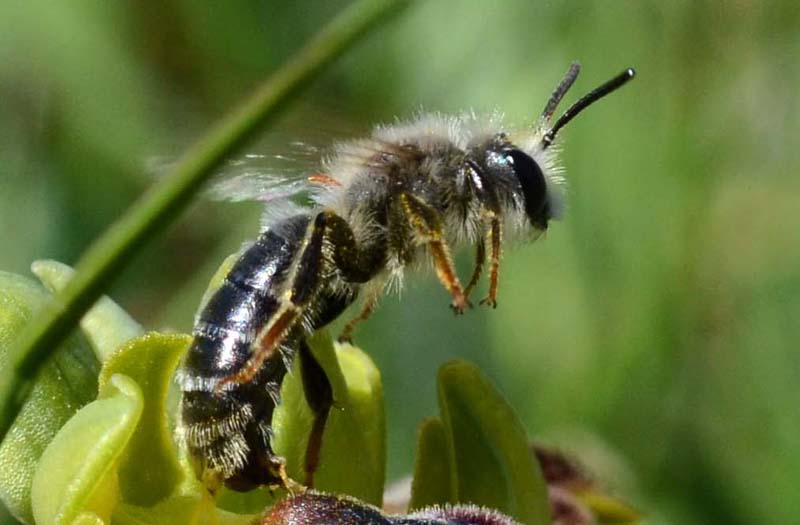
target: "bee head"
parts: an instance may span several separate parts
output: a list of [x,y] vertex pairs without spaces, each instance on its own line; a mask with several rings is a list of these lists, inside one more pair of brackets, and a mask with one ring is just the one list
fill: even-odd
[[591,91],[569,107],[551,126],[550,122],[560,101],[578,77],[581,68],[577,63],[573,63],[550,97],[538,122],[537,131],[534,136],[523,137],[522,142],[512,141],[504,134],[497,135],[487,150],[485,164],[486,168],[502,180],[503,175],[512,175],[517,184],[515,193],[523,198],[526,214],[532,226],[539,230],[546,230],[550,220],[559,217],[562,207],[561,194],[553,188],[558,179],[553,172],[553,153],[547,149],[555,142],[558,131],[585,109],[598,100],[621,87],[635,75],[634,69],[629,68],[605,83]]
[[540,231],[546,230],[550,220],[559,217],[562,207],[561,193],[555,189],[560,178],[554,168],[554,151],[548,149],[555,142],[558,131],[590,105],[596,101],[619,88],[635,76],[634,70],[629,68],[610,80],[591,91],[573,104],[551,125],[552,118],[558,105],[577,78],[581,66],[573,62],[565,76],[553,92],[534,129],[511,137],[504,133],[499,133],[487,141],[474,146],[468,155],[467,165],[475,186],[485,199],[496,199],[495,206],[510,202],[515,209],[523,209],[532,227]]
[[552,182],[547,176],[541,165],[528,153],[507,141],[504,135],[499,135],[493,142],[492,146],[486,150],[483,165],[496,187],[495,194],[502,199],[505,195],[505,200],[514,202],[517,207],[524,207],[524,211],[532,226],[539,230],[546,230],[550,220],[557,217],[560,206],[558,196],[551,189]]

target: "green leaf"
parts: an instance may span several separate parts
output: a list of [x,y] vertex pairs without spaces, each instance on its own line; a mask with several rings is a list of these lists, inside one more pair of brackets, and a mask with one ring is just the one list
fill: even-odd
[[116,467],[135,430],[144,405],[141,389],[130,377],[118,374],[111,377],[101,390],[100,398],[81,409],[61,429],[43,453],[34,477],[31,496],[36,525],[69,525],[84,512],[92,512],[107,523],[120,497],[116,473]]
[[447,433],[441,418],[427,418],[420,424],[417,447],[411,497],[409,509],[414,510],[437,504],[454,503],[456,499],[456,489],[452,483],[454,476],[453,470],[449,462],[452,455],[449,445]]
[[[143,333],[142,327],[123,309],[107,296],[103,296],[95,304],[81,319],[80,325],[93,347],[99,362],[105,362],[109,356],[123,344]],[[67,284],[75,273],[71,267],[53,260],[34,261],[30,269],[50,291],[56,293],[61,291]]]
[[122,374],[136,382],[143,395],[144,411],[119,465],[119,481],[122,497],[128,503],[145,506],[150,506],[172,494],[186,475],[179,462],[168,423],[166,404],[167,395],[176,366],[191,340],[190,336],[182,334],[169,334],[149,333],[127,343],[110,357],[101,371],[99,380],[101,389],[105,387],[113,377]]
[[[333,344],[328,334],[322,330],[310,340],[311,351],[324,370],[332,385],[334,401],[323,435],[319,467],[315,475],[315,489],[348,494],[378,506],[382,500],[385,472],[385,422],[382,387],[379,373],[371,359],[359,349],[350,345]],[[292,372],[285,380],[282,390],[282,401],[272,418],[275,432],[274,449],[287,459],[288,474],[296,479],[304,479],[303,464],[313,417],[303,395],[302,375],[298,367],[303,364],[298,360]]]
[[[79,408],[95,399],[97,392],[97,375],[99,366],[88,343],[81,333],[76,333],[64,342],[37,378],[30,396],[0,448],[0,498],[14,517],[26,523],[34,523],[30,497],[31,485],[39,458],[56,433]],[[7,353],[21,328],[38,312],[50,295],[34,280],[0,271],[0,374],[12,374]]]
[[516,414],[486,377],[474,365],[456,360],[440,368],[438,383],[440,410],[451,448],[451,464],[455,466],[452,483],[456,488],[457,502],[469,502],[497,509],[512,516],[525,525],[550,525],[551,517],[546,485],[539,466],[530,451],[526,433]]

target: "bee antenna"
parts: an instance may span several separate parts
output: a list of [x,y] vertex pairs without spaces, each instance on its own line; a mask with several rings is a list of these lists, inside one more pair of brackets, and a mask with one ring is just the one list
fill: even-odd
[[542,122],[546,122],[550,120],[560,102],[564,96],[571,87],[577,78],[580,71],[580,64],[576,61],[571,64],[565,75],[553,92],[546,106],[541,115],[540,120]]
[[[613,78],[590,92],[571,105],[557,120],[553,126],[544,136],[542,140],[544,150],[552,144],[559,130],[590,105],[621,87],[635,76],[635,72],[633,68],[628,68]],[[550,105],[548,102],[548,109]]]

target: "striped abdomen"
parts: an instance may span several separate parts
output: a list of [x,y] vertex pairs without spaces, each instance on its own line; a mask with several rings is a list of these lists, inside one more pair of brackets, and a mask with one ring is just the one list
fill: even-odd
[[255,243],[243,252],[226,277],[222,285],[213,294],[197,316],[193,333],[194,339],[185,357],[179,377],[183,391],[182,408],[183,434],[199,475],[209,470],[213,471],[232,488],[244,489],[276,482],[275,457],[270,445],[272,413],[277,403],[281,383],[304,335],[299,327],[290,332],[275,355],[266,360],[253,380],[241,383],[228,383],[219,391],[214,390],[221,379],[234,375],[246,364],[251,355],[251,345],[279,308],[281,294],[290,269],[304,238],[311,217],[301,215],[289,218],[262,234]]

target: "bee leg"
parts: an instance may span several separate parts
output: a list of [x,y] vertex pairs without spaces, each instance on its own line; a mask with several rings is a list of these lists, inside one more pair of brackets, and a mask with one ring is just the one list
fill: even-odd
[[[379,246],[359,246],[349,225],[343,218],[330,211],[325,211],[324,215],[328,231],[327,238],[332,248],[334,264],[341,274],[344,280],[354,283],[365,283],[375,276],[384,266],[386,258],[386,249]],[[360,322],[366,320],[376,307],[379,293],[375,291],[368,294],[366,301],[360,313],[345,326],[339,338],[339,342],[351,342],[355,326]]]
[[479,239],[476,249],[475,267],[469,282],[464,291],[465,298],[468,300],[472,292],[479,281],[480,277],[481,277],[486,257],[485,243],[484,239]]
[[367,295],[362,309],[359,314],[349,321],[345,326],[338,338],[339,343],[351,343],[354,330],[359,323],[368,319],[377,306],[379,295],[377,292],[372,292]]
[[498,216],[493,216],[490,223],[490,229],[488,235],[490,239],[491,247],[489,280],[489,287],[488,296],[479,302],[481,305],[485,304],[494,308],[498,307],[496,299],[497,293],[499,273],[499,266],[501,254],[502,232],[502,226]]
[[306,489],[306,487],[289,477],[286,467],[285,461],[281,458],[276,457],[271,467],[277,474],[280,484],[271,485],[267,487],[272,495],[273,489],[282,488],[288,491],[290,495],[302,494]]
[[303,387],[305,396],[308,404],[314,414],[314,418],[307,446],[304,467],[306,476],[304,484],[308,487],[313,487],[314,475],[319,464],[323,433],[328,416],[333,403],[333,397],[332,386],[319,362],[314,357],[306,341],[304,339],[300,345],[300,353]]
[[292,283],[287,298],[269,323],[258,335],[253,344],[253,353],[245,365],[236,373],[220,380],[215,387],[215,391],[221,391],[228,383],[247,383],[258,373],[266,360],[278,352],[281,344],[302,319],[308,305],[318,293],[325,264],[323,253],[323,243],[326,229],[324,215],[322,213],[317,216],[305,241],[303,250],[299,255],[299,260],[293,275],[286,281]]
[[326,237],[332,248],[333,262],[345,281],[353,283],[365,283],[375,276],[384,266],[386,258],[386,249],[379,246],[359,246],[356,240],[355,235],[350,226],[343,218],[331,211],[322,212],[328,232]]
[[451,307],[456,314],[461,314],[469,305],[458,278],[449,249],[442,235],[443,230],[439,213],[433,208],[408,193],[402,193],[399,200],[402,210],[408,223],[422,241],[427,244],[433,259],[436,272],[440,281],[452,296]]

